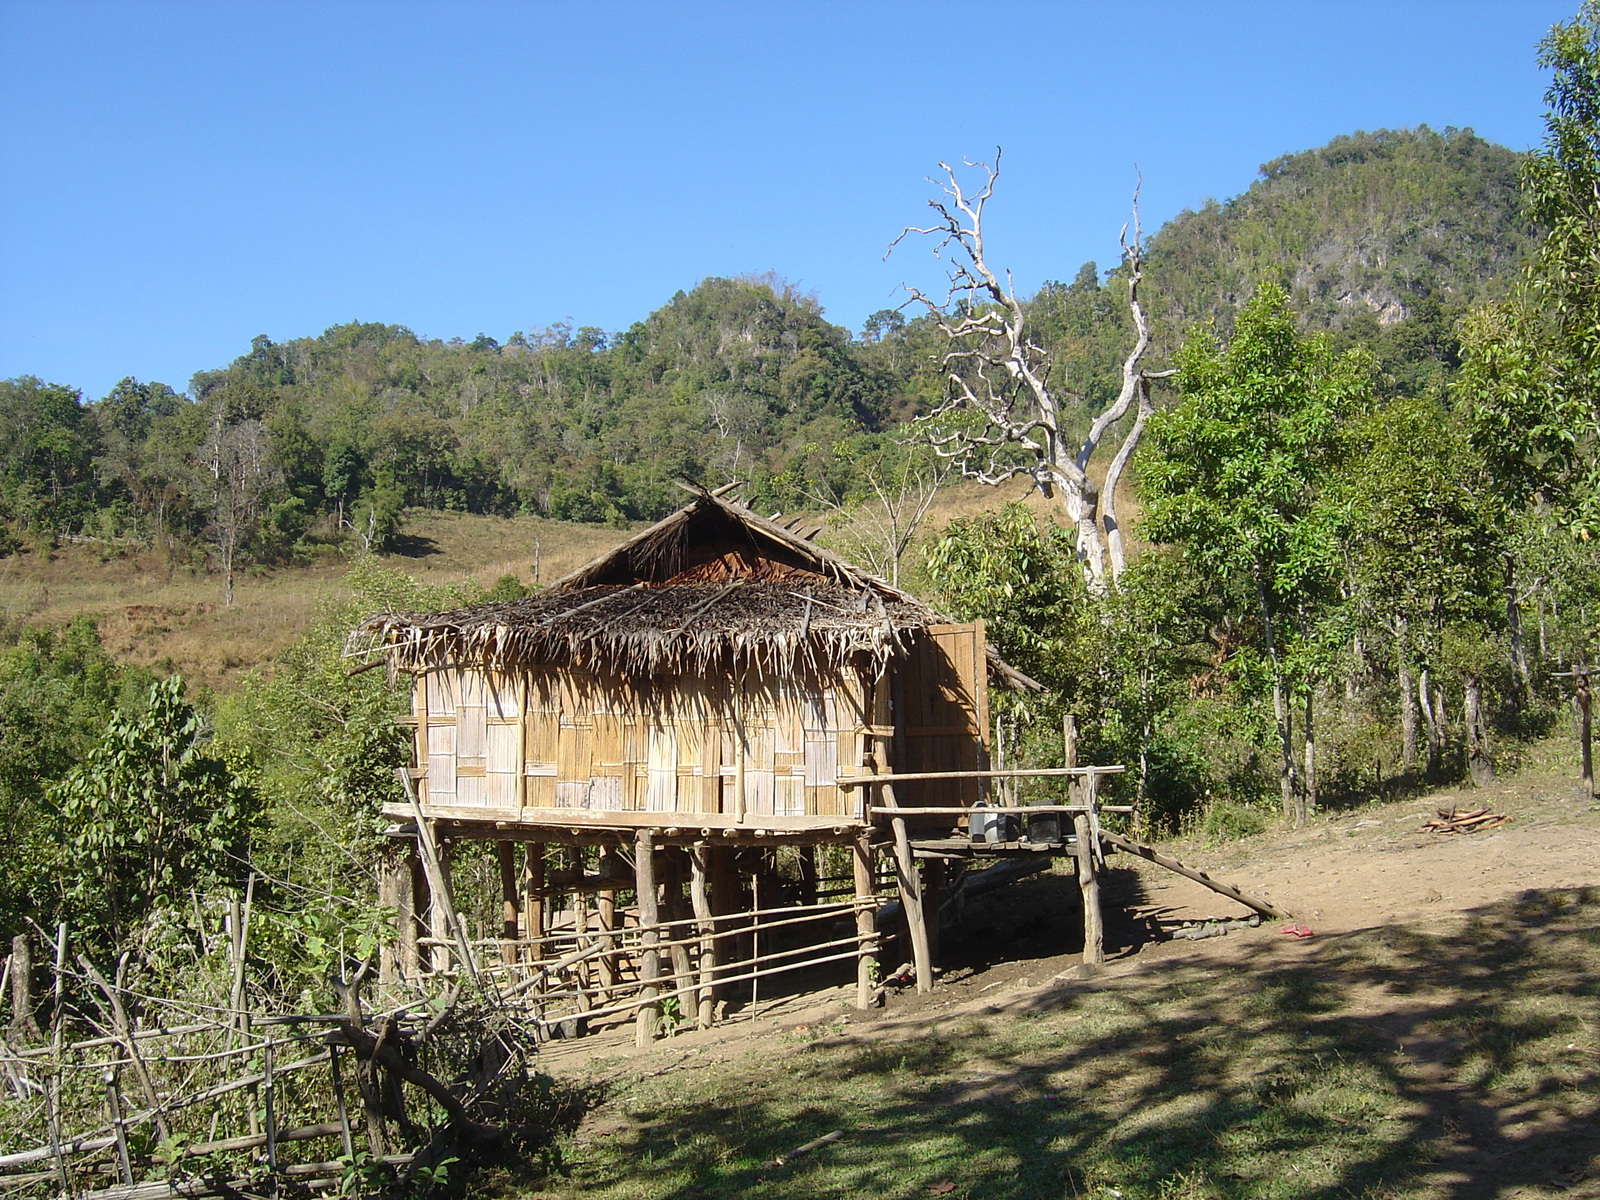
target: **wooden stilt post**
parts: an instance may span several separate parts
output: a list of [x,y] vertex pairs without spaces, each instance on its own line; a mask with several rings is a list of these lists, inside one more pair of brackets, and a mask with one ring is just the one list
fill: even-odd
[[[710,848],[711,898],[713,912],[719,918],[725,918],[739,910],[739,886],[736,856],[739,852],[735,847],[719,845]],[[738,952],[735,944],[739,939],[734,938],[719,942],[719,955],[723,946],[731,953],[734,961],[747,956]],[[726,999],[726,988],[719,983],[715,990],[716,1000]]]
[[[378,864],[377,906],[383,911],[393,911],[397,910],[396,884],[397,870],[395,861],[386,856]],[[379,948],[379,961],[378,980],[380,989],[387,990],[392,988],[397,981],[398,969],[396,949],[385,941]]]
[[525,843],[522,876],[524,899],[523,909],[525,936],[532,944],[531,961],[537,961],[545,956],[543,944],[539,941],[546,933],[546,908],[543,893],[545,886],[545,843],[536,841]]
[[946,863],[939,859],[928,859],[923,861],[923,903],[929,948],[930,961],[936,963],[940,956],[942,925],[941,912],[946,890]]
[[408,839],[397,846],[392,860],[393,874],[393,902],[396,920],[396,941],[394,956],[396,984],[415,984],[418,978],[417,929],[415,911],[415,843]]
[[750,1016],[753,1020],[757,1013],[763,941],[760,931],[760,914],[766,894],[764,887],[764,864],[758,851],[758,858],[751,873],[750,951],[748,956],[752,961],[750,987]]
[[698,949],[700,986],[697,995],[696,1021],[699,1028],[710,1029],[714,1019],[714,987],[717,958],[716,928],[709,894],[708,859],[711,853],[710,848],[701,843],[690,850],[690,900],[697,923],[697,932],[701,940]]
[[[514,943],[519,937],[519,882],[516,868],[514,843],[508,840],[499,840],[496,845],[502,895],[502,938],[509,943]],[[508,944],[503,951],[503,960],[509,962],[514,956],[514,948]]]
[[[598,892],[597,909],[602,938],[606,939],[608,952],[601,955],[597,961],[600,984],[603,993],[609,1001],[616,984],[617,955],[609,950],[612,940],[609,935],[616,929],[616,892],[608,889]],[[602,877],[614,874],[620,865],[620,860],[612,848],[606,846],[599,858],[597,870]]]
[[[916,991],[920,994],[931,993],[933,983],[932,964],[919,875],[911,848],[907,824],[903,817],[891,816],[891,826],[895,843],[896,878],[911,941],[916,979]],[[898,807],[893,784],[883,783],[878,786],[885,808],[892,811]]]
[[858,942],[856,1007],[866,1009],[873,1005],[878,973],[875,939],[875,912],[871,902],[875,895],[875,875],[870,833],[864,830],[855,839],[852,850],[855,899],[857,903],[856,922]]
[[[670,847],[664,851],[665,867],[665,890],[664,919],[668,921],[683,921],[688,915],[684,896],[687,861],[687,852],[681,847]],[[670,930],[670,954],[673,966],[673,989],[686,998],[689,994],[687,990],[695,985],[689,948],[685,938],[687,927],[679,924]],[[679,1005],[681,1012],[688,1007],[681,999]]]
[[656,981],[659,977],[659,916],[654,858],[654,831],[640,828],[635,837],[636,875],[641,952],[639,973],[643,995],[649,1002],[641,1005],[637,1012],[635,1026],[636,1044],[641,1047],[649,1046],[656,1037],[659,1014],[654,998],[658,993]]
[[[1103,961],[1103,925],[1096,865],[1097,851],[1096,841],[1097,826],[1086,813],[1076,813],[1074,819],[1076,872],[1083,906],[1084,934],[1083,963],[1093,965]],[[1077,767],[1077,734],[1075,716],[1068,714],[1063,717],[1064,767]],[[1073,784],[1072,791],[1080,802],[1093,806],[1097,798],[1096,780],[1092,773],[1084,785]]]

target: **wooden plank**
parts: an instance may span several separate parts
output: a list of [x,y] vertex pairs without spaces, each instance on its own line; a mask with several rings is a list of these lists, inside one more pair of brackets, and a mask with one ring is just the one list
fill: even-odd
[[1214,880],[1204,872],[1186,866],[1177,860],[1161,854],[1153,849],[1102,829],[1100,836],[1103,842],[1127,853],[1138,856],[1201,884],[1211,890],[1235,900],[1271,919],[1292,920],[1293,914],[1270,903],[1256,899],[1234,887]]
[[898,783],[913,780],[1022,778],[1067,777],[1125,773],[1126,765],[1115,764],[1072,768],[1038,768],[1034,769],[910,772],[840,777],[840,787],[865,787],[887,782]]
[[[749,833],[765,830],[775,834],[833,831],[842,838],[866,825],[858,819],[835,816],[793,816],[771,815],[739,822],[732,813],[684,813],[680,815],[623,811],[594,811],[579,807],[525,807],[519,811],[499,809],[491,805],[429,805],[425,812],[433,820],[454,820],[507,828],[544,826],[573,829],[612,829],[663,828],[669,818],[687,830],[709,829],[715,831]],[[384,815],[409,820],[410,807],[398,804],[384,804]],[[590,782],[586,780],[573,785],[586,791]]]

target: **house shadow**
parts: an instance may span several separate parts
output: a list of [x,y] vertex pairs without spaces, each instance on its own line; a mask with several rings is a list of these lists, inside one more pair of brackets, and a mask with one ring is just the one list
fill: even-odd
[[[1600,1001],[1600,890],[1555,888],[1472,910],[1445,932],[1378,926],[1302,944],[1266,937],[1220,939],[1137,972],[1064,982],[955,1017],[855,1024],[786,1056],[782,1068],[658,1101],[647,1122],[587,1168],[586,1188],[628,1184],[634,1194],[698,1200],[710,1197],[957,1195],[975,1200],[1117,1194],[1130,1198],[1295,1196],[1315,1200],[1424,1194],[1444,1200],[1488,1200],[1526,1190],[1580,1196],[1600,1195],[1600,1069],[1592,1045]],[[775,1166],[798,1146],[836,1131],[842,1135],[825,1149]],[[965,946],[981,963],[981,933]]]

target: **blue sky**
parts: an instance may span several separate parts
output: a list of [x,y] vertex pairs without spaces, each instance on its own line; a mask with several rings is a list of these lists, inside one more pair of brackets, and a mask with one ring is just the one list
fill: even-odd
[[992,254],[1027,291],[1092,259],[1110,265],[1138,166],[1147,230],[1187,207],[1244,190],[1262,162],[1358,129],[1457,125],[1519,150],[1538,143],[1545,79],[1534,63],[1536,42],[1577,0],[1431,0],[1132,3],[776,3],[313,3],[0,0],[0,378],[29,373],[100,396],[125,374],[177,385],[244,352],[256,333],[283,340],[353,319],[401,323],[429,337],[496,336],[563,320],[620,330],[707,275],[775,272],[815,293],[832,320],[856,329],[869,312],[898,303],[897,284],[937,280],[927,245],[907,244],[883,262],[886,243],[921,216],[936,162],[1005,151],[1005,171],[989,222]]

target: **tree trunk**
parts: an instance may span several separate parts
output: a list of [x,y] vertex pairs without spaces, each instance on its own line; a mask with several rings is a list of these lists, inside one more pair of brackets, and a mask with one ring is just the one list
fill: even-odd
[[1425,735],[1428,743],[1428,756],[1427,771],[1431,775],[1437,772],[1440,766],[1443,746],[1442,729],[1436,720],[1432,705],[1429,672],[1426,666],[1419,672],[1418,689],[1419,710],[1423,719]]
[[1264,584],[1258,580],[1258,597],[1263,623],[1263,632],[1272,674],[1274,715],[1280,747],[1280,786],[1282,805],[1285,819],[1297,823],[1297,792],[1292,741],[1292,722],[1288,709],[1281,666],[1278,656],[1269,604]]
[[1495,774],[1487,748],[1481,701],[1481,677],[1476,673],[1470,672],[1464,675],[1464,718],[1468,763],[1471,780],[1475,786],[1484,786],[1494,780]]
[[1297,823],[1303,824],[1308,812],[1315,813],[1318,803],[1315,747],[1316,741],[1314,718],[1314,688],[1308,685],[1304,702],[1304,785]]
[[1592,797],[1594,793],[1594,774],[1592,758],[1592,696],[1588,674],[1575,674],[1575,690],[1573,702],[1579,745],[1581,782],[1586,794]]
[[1396,662],[1402,746],[1401,764],[1404,773],[1415,769],[1417,755],[1417,734],[1418,716],[1414,678],[1412,673],[1406,621],[1397,615],[1395,619],[1396,641]]
[[41,1035],[34,1016],[31,990],[32,976],[31,946],[27,934],[16,934],[11,941],[10,974],[12,1015],[8,1035],[13,1041],[24,1045],[38,1040]]
[[1515,558],[1509,552],[1503,557],[1505,601],[1511,660],[1521,684],[1524,699],[1532,700],[1532,682],[1525,651],[1515,571]]

